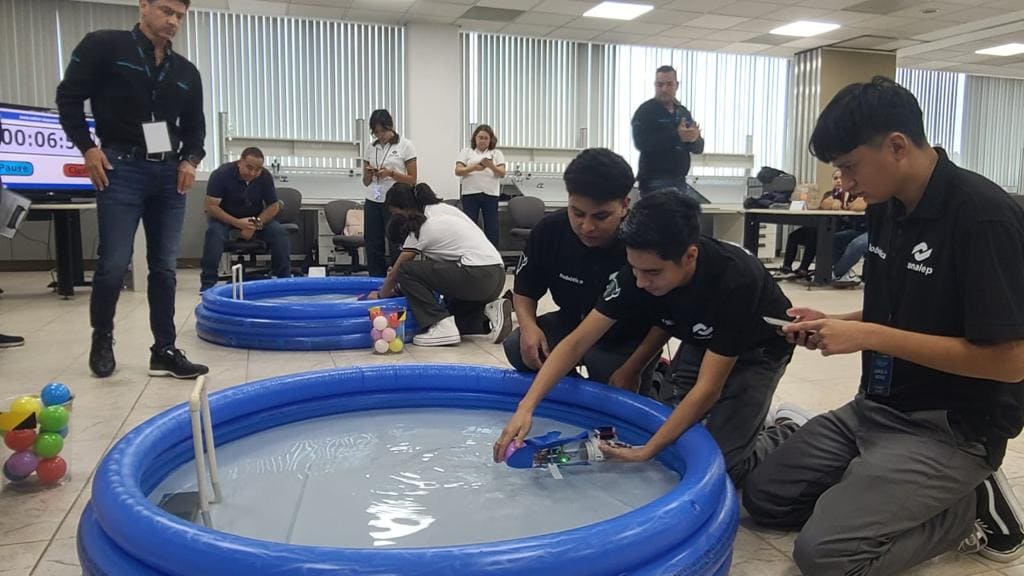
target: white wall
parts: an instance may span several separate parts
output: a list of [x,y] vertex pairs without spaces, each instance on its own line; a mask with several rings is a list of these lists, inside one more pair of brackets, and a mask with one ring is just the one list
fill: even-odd
[[455,159],[463,146],[460,105],[461,99],[461,50],[458,27],[423,23],[409,23],[406,30],[407,110],[407,136],[414,142],[418,155],[418,180],[429,184],[440,197],[457,198],[459,194],[459,180],[454,174]]

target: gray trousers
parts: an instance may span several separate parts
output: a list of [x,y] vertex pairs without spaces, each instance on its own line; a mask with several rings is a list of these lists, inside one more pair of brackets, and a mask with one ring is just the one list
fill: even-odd
[[[758,348],[740,355],[725,383],[721,396],[703,420],[704,426],[715,440],[723,454],[726,470],[737,487],[742,486],[746,476],[798,428],[792,424],[765,428],[764,423],[775,391],[792,357],[792,349],[781,355]],[[667,400],[675,405],[695,386],[705,349],[683,345],[674,361],[674,371],[670,379],[673,397]]]
[[[616,341],[610,342],[602,339],[585,354],[580,364],[586,367],[589,380],[608,383],[612,374],[629,358],[639,345],[641,341]],[[537,318],[538,325],[547,340],[549,349],[553,349],[578,326],[578,322],[572,322],[558,311],[545,314]],[[520,343],[520,331],[517,327],[505,340],[503,344],[506,356],[510,364],[518,371],[532,371],[523,359]],[[640,394],[649,395],[650,384],[654,369],[657,363],[657,358],[646,367],[641,376]]]
[[898,573],[923,561],[954,549],[973,530],[976,508],[975,487],[993,472],[985,460],[985,447],[966,440],[949,426],[946,411],[900,412],[858,395],[852,402],[810,420],[750,474],[744,487],[743,502],[754,522],[778,529],[802,529],[794,545],[793,558],[803,573],[813,575],[885,575]]
[[[485,334],[490,330],[484,312],[486,304],[498,298],[505,284],[505,271],[502,265],[482,266],[462,266],[456,263],[430,260],[412,260],[404,263],[399,269],[397,278],[399,286],[418,324],[424,331],[448,316],[454,316],[459,332],[464,335]],[[439,302],[435,293],[442,294],[445,304]]]

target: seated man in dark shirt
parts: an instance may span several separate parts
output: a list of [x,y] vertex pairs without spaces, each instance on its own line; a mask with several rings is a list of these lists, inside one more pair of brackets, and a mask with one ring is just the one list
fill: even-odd
[[763,428],[773,394],[791,359],[794,347],[765,318],[782,318],[791,305],[762,264],[742,248],[700,234],[698,203],[678,190],[668,189],[647,193],[630,209],[619,234],[626,247],[628,264],[611,277],[601,299],[576,330],[564,338],[549,357],[494,446],[494,461],[501,461],[510,442],[520,445],[530,432],[533,411],[568,369],[609,330],[625,319],[643,319],[652,327],[642,343],[612,377],[612,385],[636,391],[639,371],[672,336],[683,341],[672,383],[682,397],[672,414],[644,446],[632,448],[601,447],[610,456],[629,461],[648,461],[674,442],[694,424],[702,421],[723,453],[726,470],[738,487],[749,472],[797,428],[793,422]]
[[[504,341],[505,353],[512,366],[521,371],[538,371],[551,350],[567,335],[575,329],[599,299],[609,278],[626,264],[625,247],[617,237],[619,226],[627,211],[629,194],[634,182],[633,170],[622,157],[607,149],[588,149],[579,154],[567,167],[564,178],[569,196],[569,209],[547,215],[532,230],[516,271],[514,291],[514,305],[519,325]],[[590,380],[608,383],[613,373],[631,355],[649,330],[646,322],[632,321],[617,326],[584,355],[579,364],[585,366]],[[559,309],[537,317],[538,302],[549,292]],[[644,393],[652,375],[648,369],[644,376]]]
[[264,155],[260,149],[252,147],[244,150],[239,161],[224,164],[212,173],[208,183],[205,210],[208,216],[208,228],[205,238],[202,262],[201,292],[217,284],[218,266],[224,250],[224,242],[230,236],[245,240],[255,238],[263,240],[270,249],[273,275],[279,278],[290,277],[290,245],[287,231],[274,219],[281,209],[276,193],[272,175],[263,169]]

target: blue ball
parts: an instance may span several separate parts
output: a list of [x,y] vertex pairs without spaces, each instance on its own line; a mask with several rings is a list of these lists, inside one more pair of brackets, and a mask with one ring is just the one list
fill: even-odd
[[46,385],[41,392],[40,397],[45,406],[53,406],[62,405],[71,400],[72,396],[70,389],[63,383],[55,382]]
[[65,438],[67,437],[69,432],[69,429],[66,425],[65,427],[58,431],[57,432],[61,437]]
[[13,473],[5,463],[3,467],[3,473],[5,478],[9,481],[15,483],[23,481],[28,478],[32,474],[24,475],[17,475]]

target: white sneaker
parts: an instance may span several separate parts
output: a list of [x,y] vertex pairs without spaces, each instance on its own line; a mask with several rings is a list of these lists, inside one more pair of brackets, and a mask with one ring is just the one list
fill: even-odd
[[860,278],[854,273],[851,271],[848,272],[833,282],[833,287],[842,288],[854,287],[860,284],[861,282]]
[[504,297],[487,304],[485,308],[485,314],[491,326],[491,331],[487,336],[490,341],[494,343],[502,343],[512,331],[512,322],[511,318],[512,308],[512,302]]
[[790,403],[782,403],[767,415],[764,427],[777,426],[787,422],[791,422],[802,428],[814,415],[800,406]]
[[461,339],[454,317],[450,316],[443,319],[432,326],[425,332],[414,337],[413,344],[424,347],[456,345],[460,343]]

